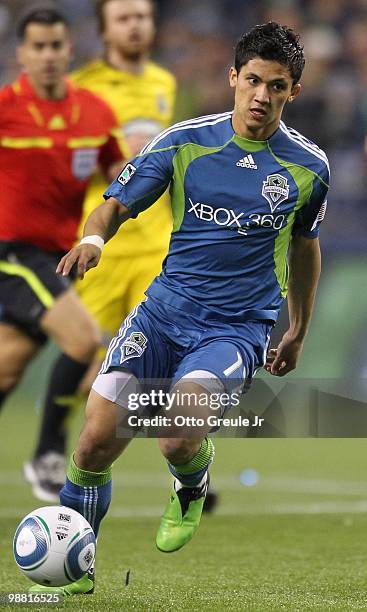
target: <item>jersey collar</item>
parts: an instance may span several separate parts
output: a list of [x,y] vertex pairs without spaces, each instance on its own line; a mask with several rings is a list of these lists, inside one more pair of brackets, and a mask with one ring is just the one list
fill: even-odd
[[282,136],[282,132],[280,126],[267,140],[252,140],[241,136],[234,132],[231,120],[231,124],[233,135],[233,141],[242,149],[246,151],[253,152],[257,152],[267,148],[270,144],[271,148]]
[[109,76],[109,77],[115,81],[125,81],[126,77],[140,79],[145,77],[151,63],[147,60],[144,64],[142,72],[138,73],[131,72],[126,70],[121,70],[112,65],[105,56],[100,59],[100,65],[103,69]]

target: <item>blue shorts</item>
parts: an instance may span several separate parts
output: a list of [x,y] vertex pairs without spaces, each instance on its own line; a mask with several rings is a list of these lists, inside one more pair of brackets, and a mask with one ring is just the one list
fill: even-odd
[[273,322],[261,321],[251,321],[231,323],[217,320],[206,320],[183,311],[149,296],[145,301],[136,307],[124,321],[117,335],[111,342],[100,372],[102,374],[117,368],[128,369],[143,385],[145,380],[168,379],[174,382],[191,373],[198,370],[210,372],[223,382],[225,390],[228,394],[238,387],[238,381],[251,381],[256,370],[264,364]]

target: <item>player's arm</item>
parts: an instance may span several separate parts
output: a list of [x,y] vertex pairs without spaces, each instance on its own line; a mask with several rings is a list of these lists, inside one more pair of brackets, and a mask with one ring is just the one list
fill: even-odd
[[289,268],[288,293],[289,328],[283,337],[278,347],[269,351],[265,365],[265,369],[273,375],[282,376],[296,368],[297,364],[311,320],[315,297],[321,269],[320,247],[318,238],[321,224],[325,216],[327,205],[327,193],[329,185],[329,165],[325,154],[319,150],[318,157],[320,161],[317,168],[313,167],[313,176],[312,187],[309,199],[305,203],[297,212],[292,230],[292,237],[288,257]]
[[131,213],[127,207],[112,197],[93,210],[87,219],[84,229],[82,243],[72,248],[60,261],[57,267],[56,272],[64,276],[68,275],[75,264],[77,265],[77,276],[81,279],[83,279],[85,272],[91,268],[97,266],[101,256],[103,244],[109,240],[117,231],[121,224],[129,218]]
[[289,327],[277,348],[270,350],[264,368],[273,375],[282,376],[295,369],[309,328],[321,269],[320,247],[318,238],[312,239],[299,235],[293,237],[290,245],[289,260],[288,302],[289,320]]

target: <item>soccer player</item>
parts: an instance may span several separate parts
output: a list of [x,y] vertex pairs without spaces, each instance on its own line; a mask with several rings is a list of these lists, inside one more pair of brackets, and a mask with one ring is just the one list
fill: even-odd
[[[80,86],[98,94],[111,104],[119,122],[119,143],[126,159],[134,158],[146,144],[172,121],[176,84],[173,75],[166,70],[149,60],[149,52],[155,36],[155,2],[151,0],[97,0],[97,15],[100,32],[105,46],[105,57],[87,64],[72,75],[73,81]],[[157,208],[145,212],[136,223],[129,223],[104,250],[103,259],[83,283],[77,284],[77,291],[83,303],[100,326],[106,347],[119,328],[120,323],[144,296],[145,289],[162,268],[162,262],[167,252],[172,225],[168,193],[157,202]],[[36,460],[50,453],[59,457],[59,465],[64,461],[68,417],[73,405],[70,400],[55,411],[52,403],[46,403],[40,437],[35,454]],[[49,463],[49,472],[40,471],[37,489],[45,499],[43,490],[49,500],[58,501],[59,491],[65,481],[65,473],[55,474],[53,465]],[[104,176],[99,172],[90,185],[84,205],[84,218],[100,203],[101,195],[108,185]],[[96,363],[84,380],[83,387],[88,391],[100,367],[106,348],[96,358]]]
[[[74,85],[65,79],[71,56],[71,41],[66,20],[56,9],[33,10],[19,25],[18,61],[24,69],[18,80],[0,91],[0,176],[2,199],[0,211],[0,403],[19,381],[26,366],[35,355],[48,337],[53,337],[62,352],[53,368],[46,403],[55,412],[58,408],[58,399],[74,393],[92,358],[100,340],[99,328],[70,286],[70,280],[55,274],[56,261],[75,243],[85,191],[98,164],[111,179],[121,168],[121,152],[112,132],[116,127],[116,119],[106,103],[93,94]],[[45,463],[54,463],[55,456],[50,455],[38,466],[41,470]]]
[[[94,383],[86,409],[86,423],[69,466],[66,483],[60,494],[61,503],[80,511],[90,522],[97,533],[111,501],[111,465],[127,446],[129,440],[116,436],[116,418],[129,420],[130,388],[143,386],[147,379],[172,378],[172,392],[186,391],[197,397],[220,389],[230,394],[240,377],[250,379],[262,364],[272,375],[283,376],[295,368],[309,327],[320,270],[319,226],[325,213],[329,176],[327,157],[317,146],[281,122],[283,108],[300,94],[304,55],[297,36],[292,30],[273,22],[253,28],[239,40],[228,80],[235,93],[234,111],[180,123],[160,134],[130,162],[104,194],[106,201],[91,214],[86,223],[83,244],[75,247],[60,261],[57,272],[67,275],[75,264],[80,277],[98,262],[112,220],[116,225],[146,209],[170,185],[175,226],[163,271],[146,290],[147,299],[133,310],[110,345],[102,368]],[[210,406],[197,406],[197,413],[205,423],[190,436],[171,429],[158,441],[175,481],[155,542],[163,553],[178,550],[190,540],[198,527],[207,486],[208,470],[214,456],[214,446],[208,434]],[[278,346],[267,353],[268,339],[288,287],[289,327]],[[64,591],[87,592],[93,588],[92,579],[85,577]],[[188,415],[191,406],[180,407]]]

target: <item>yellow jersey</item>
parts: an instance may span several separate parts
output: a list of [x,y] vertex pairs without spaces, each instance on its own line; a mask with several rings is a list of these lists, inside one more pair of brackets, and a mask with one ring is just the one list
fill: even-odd
[[[147,62],[141,74],[134,74],[116,69],[103,60],[97,60],[89,63],[73,73],[71,77],[78,85],[99,95],[112,107],[118,120],[120,127],[115,134],[119,142],[123,155],[127,159],[134,157],[150,140],[171,123],[175,101],[176,83],[174,76],[166,70],[152,62]],[[120,229],[114,238],[104,248],[103,257],[128,257],[136,255],[147,255],[159,251],[167,251],[172,225],[168,194],[164,194],[154,205],[134,220],[128,220]],[[80,235],[86,219],[90,212],[103,201],[102,195],[108,185],[100,173],[93,180],[88,190],[84,204],[84,211],[80,231]]]

